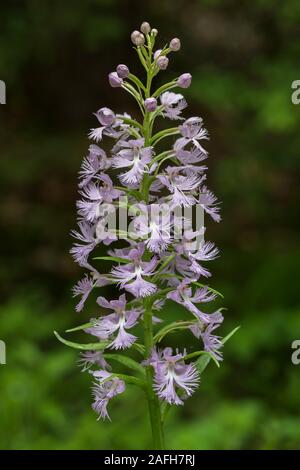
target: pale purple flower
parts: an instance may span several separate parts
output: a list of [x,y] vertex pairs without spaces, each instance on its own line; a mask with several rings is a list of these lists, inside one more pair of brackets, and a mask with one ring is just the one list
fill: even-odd
[[213,243],[198,239],[204,235],[201,230],[196,232],[189,230],[185,230],[180,241],[178,243],[175,248],[176,252],[180,255],[184,256],[186,258],[176,257],[176,267],[179,272],[186,277],[191,277],[189,273],[193,273],[197,278],[201,276],[210,277],[211,273],[197,262],[200,261],[209,261],[213,260],[217,257],[219,252],[217,247]]
[[180,115],[183,109],[187,108],[187,104],[185,99],[183,95],[167,91],[160,96],[160,100],[163,107],[164,112],[165,116],[172,120],[176,120],[181,119]]
[[[199,148],[195,147],[193,147],[190,149],[185,149],[181,147],[180,141],[178,146],[178,140],[175,141],[174,147],[173,147],[177,158],[183,165],[187,165],[199,163],[206,159],[207,158],[207,154],[202,152]],[[201,170],[202,171],[203,171],[207,169],[207,167],[202,165]]]
[[159,253],[165,250],[172,240],[171,233],[171,228],[170,211],[168,206],[164,208],[163,206],[156,204],[151,204],[148,206],[141,204],[136,206],[140,210],[140,214],[136,216],[133,220],[134,227],[136,235],[143,238],[148,249],[152,252]]
[[121,287],[125,289],[136,297],[146,297],[156,292],[157,286],[151,282],[143,278],[154,275],[156,266],[158,261],[156,257],[154,257],[149,261],[142,261],[142,256],[144,251],[144,247],[138,246],[137,248],[133,248],[129,251],[128,260],[132,261],[127,264],[114,267],[111,271],[113,279],[118,282]]
[[80,301],[76,306],[76,311],[79,312],[83,309],[85,303],[90,293],[93,289],[94,285],[94,280],[86,275],[73,287],[73,295],[74,297],[78,296],[82,296]]
[[101,148],[93,144],[89,146],[89,153],[87,157],[83,160],[79,174],[79,176],[81,179],[79,186],[80,187],[86,186],[101,171],[106,170],[110,167],[110,162],[107,157],[106,153]]
[[123,83],[123,79],[118,76],[117,72],[110,72],[108,76],[110,85],[114,88],[121,87]]
[[114,313],[106,315],[95,321],[92,327],[89,328],[85,331],[103,340],[109,339],[113,336],[113,341],[108,345],[113,349],[124,349],[129,347],[136,341],[136,336],[126,332],[137,324],[138,319],[142,313],[142,309],[134,309],[126,310],[126,298],[124,293],[118,300],[108,301],[103,297],[98,297],[97,302],[99,305],[107,309],[113,310]]
[[[187,365],[184,361],[184,356],[179,353],[172,355],[172,348],[165,348],[161,353],[154,350],[150,359],[149,362],[154,368],[154,389],[159,397],[161,399],[166,401],[170,404],[181,405],[183,404],[183,399],[192,395],[199,384],[200,377],[195,365],[192,363]],[[182,393],[181,398],[178,394],[179,389]]]
[[222,361],[222,353],[220,350],[223,346],[221,339],[221,337],[216,335],[212,334],[212,330],[213,331],[220,326],[220,322],[218,323],[211,323],[205,325],[200,322],[193,324],[190,328],[195,337],[203,339],[204,350],[212,354],[218,361]]
[[70,252],[77,263],[82,266],[87,262],[90,252],[94,249],[98,242],[95,236],[95,226],[88,223],[84,221],[79,221],[78,225],[79,227],[79,231],[75,230],[71,231],[72,236],[78,240],[83,243],[75,243],[70,251]]
[[207,287],[199,288],[196,289],[194,294],[193,294],[190,282],[192,280],[184,279],[177,287],[177,289],[168,293],[167,298],[171,299],[176,302],[184,306],[192,313],[205,324],[212,323],[221,323],[223,320],[223,316],[219,311],[209,314],[204,313],[197,308],[195,304],[202,303],[206,303],[211,301],[216,298],[216,294],[210,292]]
[[110,109],[106,108],[102,108],[96,113],[94,113],[101,125],[101,126],[96,128],[92,128],[89,134],[88,133],[89,138],[97,142],[101,141],[104,135],[116,139],[122,136],[128,136],[129,129],[129,125],[124,123],[122,117],[129,118],[131,117],[126,113],[123,115],[120,114],[116,116]]
[[196,204],[195,192],[199,187],[203,178],[196,174],[192,174],[188,176],[180,175],[181,169],[180,167],[167,167],[164,174],[158,176],[158,178],[163,185],[167,187],[171,194],[170,200],[173,207],[180,206],[187,207]]
[[80,353],[80,358],[78,361],[78,365],[82,368],[82,372],[89,370],[93,365],[97,365],[101,367],[101,369],[105,369],[106,370],[111,368],[103,356],[103,353],[100,351],[85,351]]
[[198,117],[191,117],[184,122],[179,128],[182,137],[178,139],[176,145],[178,149],[183,148],[188,144],[192,144],[199,149],[202,153],[207,154],[207,152],[198,141],[205,139],[208,140],[208,134],[206,129],[202,127],[203,125],[203,120]]
[[122,193],[121,191],[114,188],[113,183],[110,177],[105,174],[100,174],[97,179],[102,182],[102,185],[98,183],[93,182],[83,188],[80,192],[84,199],[77,202],[78,214],[89,223],[93,223],[100,215],[99,211],[101,203],[112,203],[113,200],[118,198]]
[[106,418],[110,420],[107,410],[107,406],[110,400],[115,396],[124,392],[125,388],[125,383],[117,377],[115,377],[110,373],[104,370],[100,370],[93,373],[93,376],[97,379],[99,383],[95,382],[92,391],[94,401],[91,407],[96,411],[99,416],[99,418],[106,419]]
[[149,172],[148,164],[150,163],[152,155],[152,147],[144,147],[144,138],[139,139],[131,139],[127,141],[124,140],[118,143],[121,148],[117,154],[113,156],[112,163],[112,168],[130,168],[129,170],[119,175],[120,180],[123,184],[136,185],[141,181],[145,172]]
[[129,76],[129,71],[128,67],[124,64],[119,64],[116,69],[116,71],[118,75],[121,79],[127,78],[128,74]]
[[216,247],[214,243],[201,241],[200,244],[199,248],[195,251],[189,253],[189,255],[193,257],[195,259],[201,261],[210,261],[214,260],[218,256],[219,252],[218,248]]
[[186,257],[181,255],[177,255],[174,260],[175,262],[176,270],[184,277],[188,279],[198,280],[202,276],[206,277],[210,277],[211,275],[210,271],[206,268],[201,265],[189,254]]
[[181,75],[180,75],[177,80],[177,85],[182,88],[187,88],[191,85],[192,77],[190,73],[185,73]]
[[145,109],[149,112],[154,112],[156,110],[157,106],[157,102],[156,98],[152,97],[148,98],[144,101],[144,103]]
[[214,221],[219,222],[220,222],[221,218],[220,213],[219,215],[220,209],[218,202],[217,204],[217,199],[211,191],[206,188],[206,186],[203,186],[199,195],[199,203],[200,205],[204,210],[206,212],[212,217]]

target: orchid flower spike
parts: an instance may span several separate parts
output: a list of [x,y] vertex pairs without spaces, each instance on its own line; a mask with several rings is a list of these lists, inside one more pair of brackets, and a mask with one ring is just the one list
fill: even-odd
[[[206,166],[202,163],[208,156],[207,148],[208,134],[201,117],[184,115],[188,104],[182,93],[176,92],[176,88],[185,89],[191,85],[192,75],[186,72],[155,89],[152,82],[155,77],[169,66],[169,54],[182,48],[180,40],[175,37],[163,48],[156,47],[159,32],[144,21],[139,29],[132,32],[131,40],[147,76],[139,78],[129,71],[129,67],[121,63],[109,75],[109,83],[114,88],[123,88],[135,101],[141,114],[140,120],[102,106],[95,113],[96,124],[88,134],[91,142],[79,172],[79,199],[77,203],[78,228],[71,232],[76,241],[70,251],[76,263],[85,270],[84,277],[73,287],[73,295],[79,298],[75,311],[82,312],[87,303],[95,301],[98,311],[97,317],[84,322],[74,330],[83,330],[94,338],[86,344],[71,343],[58,336],[62,342],[82,350],[79,363],[83,371],[88,371],[93,377],[93,408],[101,419],[109,418],[107,407],[111,400],[123,393],[126,387],[133,385],[140,387],[148,398],[154,446],[158,449],[163,448],[162,413],[169,406],[182,405],[198,389],[205,365],[212,359],[218,366],[222,358],[223,339],[214,333],[222,324],[224,318],[220,308],[207,312],[207,306],[220,295],[205,282],[212,275],[205,264],[215,259],[219,252],[212,242],[204,241],[203,216],[195,220],[190,216],[192,207],[220,222],[220,207],[215,196],[206,186]],[[178,350],[165,345],[171,332],[184,330],[190,335],[189,350]],[[173,312],[179,305],[186,310],[181,320],[167,321],[163,309],[165,302],[172,303]],[[156,128],[157,123],[163,119],[172,121],[171,127]],[[112,140],[111,147],[106,141],[105,150],[99,145],[103,139]],[[125,225],[121,215],[127,214]]]

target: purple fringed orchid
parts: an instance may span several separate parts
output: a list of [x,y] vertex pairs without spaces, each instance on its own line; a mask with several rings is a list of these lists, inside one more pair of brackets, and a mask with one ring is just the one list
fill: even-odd
[[[195,365],[193,363],[185,364],[184,359],[184,355],[176,351],[176,355],[172,355],[172,348],[167,347],[162,351],[158,351],[154,350],[150,358],[149,363],[154,369],[154,388],[160,398],[170,404],[183,405],[183,399],[189,397],[195,390],[198,386],[200,380],[200,376]],[[183,392],[181,398],[179,397],[177,391]]]
[[113,168],[128,169],[128,170],[120,174],[119,178],[121,182],[126,185],[136,187],[134,186],[140,183],[145,173],[150,171],[147,165],[151,162],[152,152],[152,148],[144,146],[145,138],[133,139],[120,141],[118,145],[121,149],[115,154],[112,160],[112,164]]
[[97,380],[94,384],[92,391],[94,399],[92,406],[95,411],[99,416],[99,418],[105,419],[106,418],[110,420],[107,410],[107,406],[110,400],[115,396],[124,392],[125,388],[125,383],[117,377],[115,377],[110,373],[105,370],[100,369],[92,374]]
[[187,103],[183,95],[167,91],[161,95],[160,101],[164,111],[163,115],[168,118],[172,120],[178,120],[176,119],[185,120],[180,115],[183,109],[187,108]]
[[[177,87],[184,89],[191,85],[192,76],[187,72],[153,90],[152,81],[160,72],[168,67],[170,53],[180,49],[180,41],[177,37],[161,49],[155,49],[157,31],[144,21],[140,31],[133,31],[131,38],[146,73],[144,81],[132,74],[126,65],[120,64],[109,75],[109,83],[114,89],[122,88],[136,101],[141,112],[141,121],[134,119],[128,113],[118,114],[106,107],[101,108],[94,114],[99,124],[89,132],[89,137],[92,141],[79,173],[78,229],[71,232],[76,241],[71,251],[76,262],[88,271],[73,289],[73,294],[81,298],[75,310],[82,311],[93,290],[100,316],[69,331],[83,330],[92,336],[94,342],[85,344],[72,343],[56,335],[65,344],[81,350],[80,366],[91,373],[96,381],[93,388],[93,408],[102,419],[108,418],[107,405],[111,399],[125,390],[125,384],[133,384],[145,392],[149,404],[154,448],[163,449],[162,414],[169,405],[181,405],[199,386],[200,376],[210,359],[221,362],[223,341],[214,331],[224,322],[220,308],[209,314],[206,310],[207,304],[216,300],[219,293],[207,285],[204,280],[212,275],[204,264],[217,258],[218,250],[213,243],[204,240],[205,227],[189,217],[195,208],[205,212],[216,222],[220,221],[220,209],[215,196],[205,185],[207,167],[202,163],[209,155],[203,144],[209,139],[201,117],[184,118],[183,112],[188,105],[183,95],[172,91]],[[169,333],[186,329],[194,341],[190,346],[193,350],[173,353],[172,348],[160,344],[168,341]],[[172,312],[179,305],[186,309],[183,320],[167,322],[163,309],[166,300],[173,303]],[[160,117],[180,121],[180,125],[159,129],[155,124]],[[111,149],[105,151],[98,145],[106,136],[114,140]],[[164,150],[159,150],[168,137],[173,138]],[[103,254],[100,247],[111,245],[110,249]],[[125,209],[127,215],[125,226],[121,216]],[[160,309],[160,318],[154,316]]]
[[92,327],[88,328],[86,331],[102,340],[110,339],[113,335],[113,340],[108,347],[115,349],[124,349],[129,347],[136,341],[136,336],[126,332],[137,324],[138,319],[142,312],[142,310],[137,308],[128,310],[126,310],[126,297],[123,293],[118,300],[107,301],[104,297],[98,297],[97,304],[106,309],[113,310],[114,313],[102,316],[99,320],[95,321]]

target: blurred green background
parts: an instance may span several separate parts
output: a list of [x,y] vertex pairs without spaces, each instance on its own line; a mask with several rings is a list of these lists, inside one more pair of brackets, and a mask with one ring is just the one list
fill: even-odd
[[[208,183],[222,202],[222,224],[209,224],[207,238],[216,242],[223,255],[213,263],[211,285],[223,292],[227,309],[223,335],[239,324],[243,327],[226,345],[220,371],[212,364],[205,371],[199,391],[181,408],[172,409],[166,429],[168,447],[175,449],[300,449],[300,368],[291,363],[291,342],[300,337],[299,263],[299,198],[300,106],[291,104],[291,82],[300,78],[300,0],[281,2],[274,0],[209,0],[193,1],[155,0],[151,2],[110,0],[12,0],[1,3],[0,60],[0,78],[7,84],[7,104],[1,106],[0,172],[1,190],[0,338],[7,344],[7,364],[0,367],[0,449],[130,449],[151,447],[145,401],[139,392],[130,388],[110,404],[111,423],[97,422],[95,413],[91,410],[90,375],[81,373],[76,365],[77,354],[56,341],[52,333],[85,322],[95,311],[93,300],[82,314],[76,315],[70,289],[82,274],[68,254],[71,244],[70,229],[74,228],[77,172],[88,145],[87,132],[95,122],[91,114],[103,105],[136,115],[134,104],[122,90],[112,90],[107,83],[107,75],[120,61],[140,73],[130,41],[130,32],[146,19],[159,30],[158,46],[177,36],[182,40],[182,50],[172,56],[170,66],[161,79],[190,71],[193,75],[192,87],[186,91],[189,109],[186,115],[201,115],[211,135]],[[177,306],[168,306],[165,315],[178,317]],[[172,345],[192,340],[175,336],[170,338]]]

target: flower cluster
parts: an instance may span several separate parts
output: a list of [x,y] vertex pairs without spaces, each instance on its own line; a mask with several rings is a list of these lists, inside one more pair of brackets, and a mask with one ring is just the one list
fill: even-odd
[[[215,299],[218,293],[203,282],[211,275],[205,263],[218,257],[218,250],[214,244],[203,240],[204,226],[194,227],[193,222],[186,217],[184,210],[197,206],[215,221],[220,222],[219,206],[213,193],[207,189],[204,160],[209,156],[205,146],[208,134],[200,117],[184,118],[183,113],[188,104],[182,94],[171,91],[177,88],[184,89],[190,87],[192,78],[189,73],[185,73],[152,91],[152,80],[169,65],[169,54],[180,49],[180,40],[176,37],[161,49],[154,49],[158,32],[145,22],[138,31],[132,32],[131,39],[148,77],[144,83],[122,63],[108,76],[111,87],[125,89],[137,102],[142,118],[141,122],[128,114],[117,114],[104,106],[95,113],[97,124],[89,133],[91,144],[79,172],[78,229],[71,232],[76,241],[71,251],[75,261],[88,271],[73,289],[74,295],[80,298],[75,310],[80,312],[92,291],[99,292],[105,286],[113,286],[112,292],[121,292],[110,300],[101,295],[94,299],[101,309],[101,316],[74,329],[83,329],[95,339],[92,349],[81,353],[80,366],[91,373],[95,381],[93,389],[93,408],[101,418],[108,418],[107,405],[110,399],[124,391],[127,383],[138,385],[146,391],[150,405],[154,399],[160,413],[162,403],[182,405],[184,400],[193,394],[200,382],[199,360],[204,356],[217,362],[222,360],[222,339],[214,333],[224,320],[220,310],[209,313],[203,311],[203,306]],[[126,196],[126,207],[135,207],[134,211],[129,210],[131,226],[121,238],[117,227],[101,236],[99,228],[108,206],[116,211],[120,210],[119,199]],[[170,332],[184,329],[193,334],[200,345],[193,353],[174,351],[169,347],[160,348],[160,344]],[[157,317],[166,300],[182,306],[187,310],[185,319],[166,324],[163,313]],[[118,362],[136,372],[136,375],[127,375],[112,369],[110,362]],[[167,118],[178,125],[154,131],[158,118]],[[105,152],[98,144],[105,138],[114,139],[110,152]],[[109,246],[106,256],[95,257],[99,244]],[[161,151],[161,145],[169,137],[171,143],[166,150]],[[136,328],[139,324],[145,333],[137,335]],[[184,229],[179,235],[178,228],[183,221]],[[144,357],[137,360],[138,353]],[[79,349],[88,349],[83,344]]]

